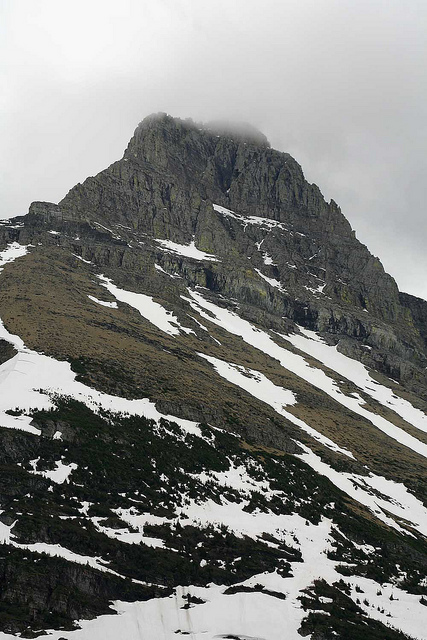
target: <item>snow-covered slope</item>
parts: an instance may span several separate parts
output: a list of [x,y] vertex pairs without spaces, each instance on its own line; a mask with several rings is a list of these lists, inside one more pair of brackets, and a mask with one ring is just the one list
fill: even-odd
[[[355,503],[367,508],[371,516],[405,537],[420,541],[427,533],[427,508],[403,485],[366,470],[363,474],[339,471],[299,440],[294,462],[265,449],[261,458],[238,439],[210,427],[162,413],[149,398],[130,400],[100,392],[77,380],[69,364],[28,349],[22,340],[1,325],[1,338],[14,346],[18,353],[0,366],[2,428],[19,430],[48,441],[41,416],[72,410],[66,421],[59,420],[51,439],[56,455],[39,445],[37,458],[24,454],[17,466],[45,480],[45,500],[66,488],[66,509],[54,516],[61,522],[78,522],[83,529],[90,523],[93,531],[111,541],[115,548],[150,548],[160,553],[182,554],[202,572],[215,567],[215,579],[197,577],[196,583],[187,579],[185,569],[173,585],[158,583],[159,594],[152,600],[128,603],[116,599],[112,607],[117,615],[102,615],[91,621],[79,620],[77,630],[49,630],[49,638],[82,638],[171,639],[189,635],[194,638],[264,638],[269,640],[298,637],[312,623],[309,613],[328,630],[328,618],[334,618],[337,600],[344,598],[347,606],[356,607],[361,623],[377,621],[386,629],[393,627],[415,638],[423,638],[425,608],[419,594],[404,588],[409,572],[422,592],[423,577],[411,567],[396,565],[378,581],[371,577],[379,558],[380,526],[373,535],[352,536],[342,512],[337,522],[338,502],[348,497]],[[343,406],[368,419],[372,425],[402,445],[425,457],[425,443],[364,406],[360,394],[343,392],[332,373],[355,384],[357,388],[388,407],[416,429],[425,432],[425,414],[371,378],[366,368],[327,345],[314,333],[305,330],[281,337],[298,349],[299,354],[277,344],[274,333],[261,330],[237,314],[206,300],[202,292],[190,289],[184,298],[206,333],[213,324],[280,363],[283,368],[317,388]],[[189,449],[203,448],[186,470],[179,466],[180,482],[171,493],[172,474],[161,458],[151,457],[149,465],[159,487],[146,501],[137,489],[133,498],[125,485],[112,499],[116,521],[94,514],[100,488],[91,496],[90,474],[97,473],[86,456],[83,464],[68,432],[74,421],[72,399],[114,426],[139,416],[152,438],[175,454],[183,446],[181,463]],[[289,411],[288,407],[298,407],[298,394],[273,383],[264,373],[199,352],[199,356],[221,377],[273,409],[316,442],[342,457],[356,460],[358,455],[344,448]],[[48,541],[32,542],[24,523],[16,534],[17,521],[1,524],[1,541],[14,551],[29,552],[33,562],[51,556],[142,586],[153,579],[141,580],[142,565],[135,573],[126,561],[119,572],[112,555],[77,553],[75,542],[68,545]],[[134,307],[159,330],[180,339],[178,319],[146,295],[123,291],[103,276],[100,281],[118,301]],[[24,259],[30,249],[13,243],[0,254],[2,264]],[[186,530],[191,537],[198,530],[197,554],[178,541]],[[319,489],[316,473],[328,479]],[[167,505],[167,515],[158,515],[160,505]],[[212,534],[218,539],[206,555]],[[314,493],[307,488],[307,478],[316,486]],[[220,539],[227,539],[228,551],[224,553]],[[152,456],[143,447],[137,456]],[[315,358],[308,363],[301,352]],[[0,633],[1,638],[13,638],[9,633]],[[206,452],[216,450],[217,460]]]
[[[223,150],[234,141],[224,141],[201,172],[199,158],[218,146],[217,137],[184,128],[183,148],[191,171],[187,172],[168,148],[163,160],[156,150],[176,133],[157,139],[154,153],[127,150],[124,160],[69,193],[62,208],[40,202],[24,220],[0,227],[0,640],[19,636],[74,640],[173,640],[177,638],[259,640],[310,637],[314,640],[401,640],[407,637],[424,640],[427,596],[427,422],[420,334],[413,319],[395,306],[393,289],[374,293],[390,283],[378,266],[361,267],[365,300],[339,255],[332,271],[329,257],[320,265],[326,235],[340,232],[356,263],[359,249],[335,207],[321,202],[316,189],[307,187],[290,158],[242,143],[234,155]],[[287,201],[280,182],[275,198],[257,195],[278,161],[285,180],[297,183]],[[211,185],[209,176],[218,169],[219,158],[234,158],[235,173],[224,166]],[[138,205],[138,216],[126,220],[127,212]],[[95,198],[106,199],[102,217]],[[340,243],[333,236],[327,254]],[[256,157],[260,174],[251,175]]]

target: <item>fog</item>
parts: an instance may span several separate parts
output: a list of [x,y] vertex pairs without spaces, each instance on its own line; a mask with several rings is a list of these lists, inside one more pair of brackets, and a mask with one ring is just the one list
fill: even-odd
[[426,205],[427,195],[427,3],[421,0],[258,0],[124,0],[120,2],[108,0],[3,0],[0,6],[0,60],[1,64],[0,131],[2,150],[0,161],[0,218],[25,214],[31,200],[59,201],[71,187],[120,158],[138,122],[151,112],[166,111],[172,115],[201,121],[222,120],[247,122],[264,132],[273,147],[291,153],[302,166],[307,179],[318,184],[326,198],[337,201],[362,242],[382,261],[401,289],[427,299]]

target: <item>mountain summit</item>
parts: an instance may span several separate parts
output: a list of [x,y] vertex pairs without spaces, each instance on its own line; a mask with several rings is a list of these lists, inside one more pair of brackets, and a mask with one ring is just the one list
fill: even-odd
[[427,471],[427,302],[399,292],[395,282],[355,235],[335,201],[326,202],[317,186],[308,183],[299,164],[288,154],[272,149],[264,135],[250,127],[216,123],[203,125],[157,113],[141,121],[120,161],[72,188],[60,203],[33,202],[27,215],[0,223],[0,537],[3,543],[0,566],[0,640],[49,634],[52,639],[124,638],[131,640],[236,638],[266,640],[307,637],[313,640],[423,638],[427,595]]

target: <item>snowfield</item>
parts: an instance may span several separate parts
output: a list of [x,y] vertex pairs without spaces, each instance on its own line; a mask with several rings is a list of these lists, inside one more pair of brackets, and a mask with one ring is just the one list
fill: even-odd
[[[324,579],[330,584],[339,581],[343,576],[336,571],[337,563],[329,559],[326,554],[331,548],[331,530],[334,524],[326,518],[317,525],[307,524],[305,520],[294,514],[280,524],[299,539],[304,562],[292,563],[292,577],[284,578],[275,572],[258,574],[242,583],[246,587],[262,586],[271,593],[254,592],[225,595],[226,587],[212,584],[207,587],[179,585],[172,596],[131,603],[116,601],[112,606],[118,615],[105,615],[92,620],[79,621],[81,629],[74,631],[48,631],[48,637],[54,640],[115,640],[122,638],[129,640],[174,640],[191,636],[194,640],[211,640],[233,636],[240,639],[275,640],[301,640],[298,630],[305,615],[299,598],[303,590],[308,588],[315,579]],[[364,591],[363,598],[370,603],[363,606],[367,613],[385,624],[390,624],[419,640],[424,639],[424,609],[417,596],[408,594],[395,585],[387,584],[380,585],[372,580],[356,576],[344,578],[351,586],[351,597],[355,603],[360,596],[360,588]],[[202,603],[183,608],[188,601],[187,594],[201,598]],[[16,637],[0,632],[0,640],[11,640]],[[284,599],[269,594],[283,594]]]

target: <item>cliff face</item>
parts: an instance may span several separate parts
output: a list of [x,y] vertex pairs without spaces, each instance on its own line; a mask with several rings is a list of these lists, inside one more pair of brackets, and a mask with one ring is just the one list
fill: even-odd
[[405,293],[400,293],[399,298],[402,305],[410,311],[415,325],[424,341],[427,347],[427,301]]
[[426,595],[427,458],[427,303],[402,293],[380,263],[358,240],[335,202],[326,203],[318,187],[307,182],[298,163],[290,155],[273,150],[262,133],[244,128],[232,131],[220,124],[200,125],[158,114],[141,121],[121,160],[71,189],[60,203],[33,202],[27,216],[0,224],[0,539],[0,631],[32,637],[52,628],[52,640],[119,637],[134,640],[149,638],[269,638],[310,636],[314,640],[420,637]]

